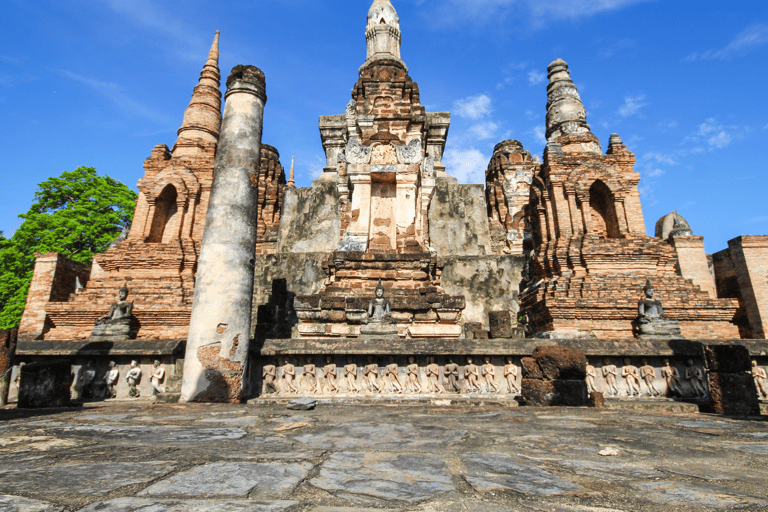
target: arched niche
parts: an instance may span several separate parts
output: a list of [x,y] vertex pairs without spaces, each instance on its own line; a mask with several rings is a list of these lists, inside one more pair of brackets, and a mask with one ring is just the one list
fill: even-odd
[[154,214],[151,223],[150,232],[146,242],[153,243],[166,243],[174,238],[174,232],[168,228],[174,224],[173,221],[178,214],[177,207],[177,200],[178,194],[176,188],[169,183],[162,191],[155,200]]
[[590,228],[590,232],[599,236],[603,236],[609,238],[620,238],[620,233],[614,195],[605,183],[597,179],[592,185],[589,190]]

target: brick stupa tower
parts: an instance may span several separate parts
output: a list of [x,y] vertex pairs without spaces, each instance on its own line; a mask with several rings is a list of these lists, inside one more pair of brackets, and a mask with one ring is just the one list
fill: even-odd
[[616,134],[611,136],[606,154],[602,154],[599,141],[586,122],[586,112],[564,61],[557,59],[548,67],[547,140],[543,164],[532,182],[528,213],[533,235],[534,254],[521,298],[532,332],[558,337],[578,336],[588,334],[607,339],[633,338],[632,321],[637,315],[637,306],[647,279],[652,283],[669,319],[678,321],[684,337],[694,339],[739,338],[738,327],[732,322],[739,304],[733,299],[717,299],[680,272],[691,266],[679,258],[675,247],[700,243],[700,237],[679,237],[671,242],[645,235],[645,227],[638,189],[640,175],[633,170],[635,158]]

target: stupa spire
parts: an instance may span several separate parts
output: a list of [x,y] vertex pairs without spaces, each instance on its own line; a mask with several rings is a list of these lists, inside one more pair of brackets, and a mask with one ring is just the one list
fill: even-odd
[[401,35],[398,14],[390,0],[374,0],[368,12],[368,21],[366,31],[367,53],[366,63],[375,60],[390,59],[401,61],[400,52]]
[[590,128],[586,121],[586,111],[581,100],[577,89],[569,75],[568,64],[561,59],[557,59],[548,66],[549,82],[547,89],[547,96],[546,137],[549,142],[556,142],[557,138],[563,135],[569,135],[591,133]]
[[294,173],[294,163],[295,157],[292,156],[291,166],[290,168],[289,175],[289,179],[286,186],[289,188],[295,188]]
[[182,124],[178,131],[178,138],[176,145],[184,141],[201,140],[209,142],[218,142],[222,119],[221,110],[220,73],[218,65],[219,43],[219,31],[216,31],[208,57],[200,75],[199,83],[194,89],[190,103],[185,112]]

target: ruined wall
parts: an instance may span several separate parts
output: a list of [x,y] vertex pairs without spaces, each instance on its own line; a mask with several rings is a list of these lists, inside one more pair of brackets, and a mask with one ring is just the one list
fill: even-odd
[[335,250],[340,236],[341,220],[338,192],[335,183],[319,183],[310,188],[286,189],[283,201],[283,206],[279,226],[277,253],[299,253],[331,251]]
[[252,336],[257,339],[266,338],[288,338],[295,335],[296,315],[293,309],[293,299],[298,295],[310,295],[318,293],[323,286],[326,275],[322,265],[330,256],[330,252],[308,252],[304,253],[283,253],[256,256],[256,273],[254,283],[252,322]]
[[525,257],[512,255],[496,256],[449,256],[438,256],[438,267],[442,267],[440,282],[442,288],[450,295],[465,296],[466,306],[462,313],[462,323],[474,322],[481,323],[485,331],[489,329],[488,311],[513,310],[513,320],[517,311],[516,302],[521,273],[525,262]]
[[705,250],[702,236],[676,236],[672,235],[669,240],[677,252],[679,270],[683,278],[691,280],[696,285],[709,294],[711,298],[717,298],[713,277],[710,272]]
[[738,298],[743,308],[743,313],[749,325],[749,336],[753,338],[764,339],[768,330],[768,236],[742,236],[728,241],[729,248],[713,255],[713,260],[718,296],[723,297]]
[[482,185],[452,185],[442,180],[437,182],[430,206],[429,211],[430,246],[437,251],[438,256],[453,255],[457,256],[486,255],[492,254],[485,193]]

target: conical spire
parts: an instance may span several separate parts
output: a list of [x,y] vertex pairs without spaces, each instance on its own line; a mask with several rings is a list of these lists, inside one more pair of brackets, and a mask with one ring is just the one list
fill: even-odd
[[183,141],[200,140],[211,142],[217,142],[220,131],[222,118],[221,111],[220,73],[218,66],[218,53],[219,31],[216,31],[212,45],[206,62],[201,72],[199,83],[195,88],[189,105],[185,112],[182,124],[178,132],[179,137],[176,145]]
[[563,135],[570,135],[586,133],[591,133],[586,120],[586,112],[579,95],[577,89],[569,75],[568,64],[561,59],[557,59],[548,66],[549,77],[546,124],[547,123],[546,137],[548,141],[555,142],[557,138]]
[[400,61],[400,49],[401,35],[398,14],[390,0],[374,0],[368,13],[366,33],[367,49],[367,57],[366,62],[383,59],[391,59]]
[[289,188],[295,188],[294,173],[294,163],[295,157],[292,156],[292,160],[290,169],[289,174],[289,179],[286,185]]

